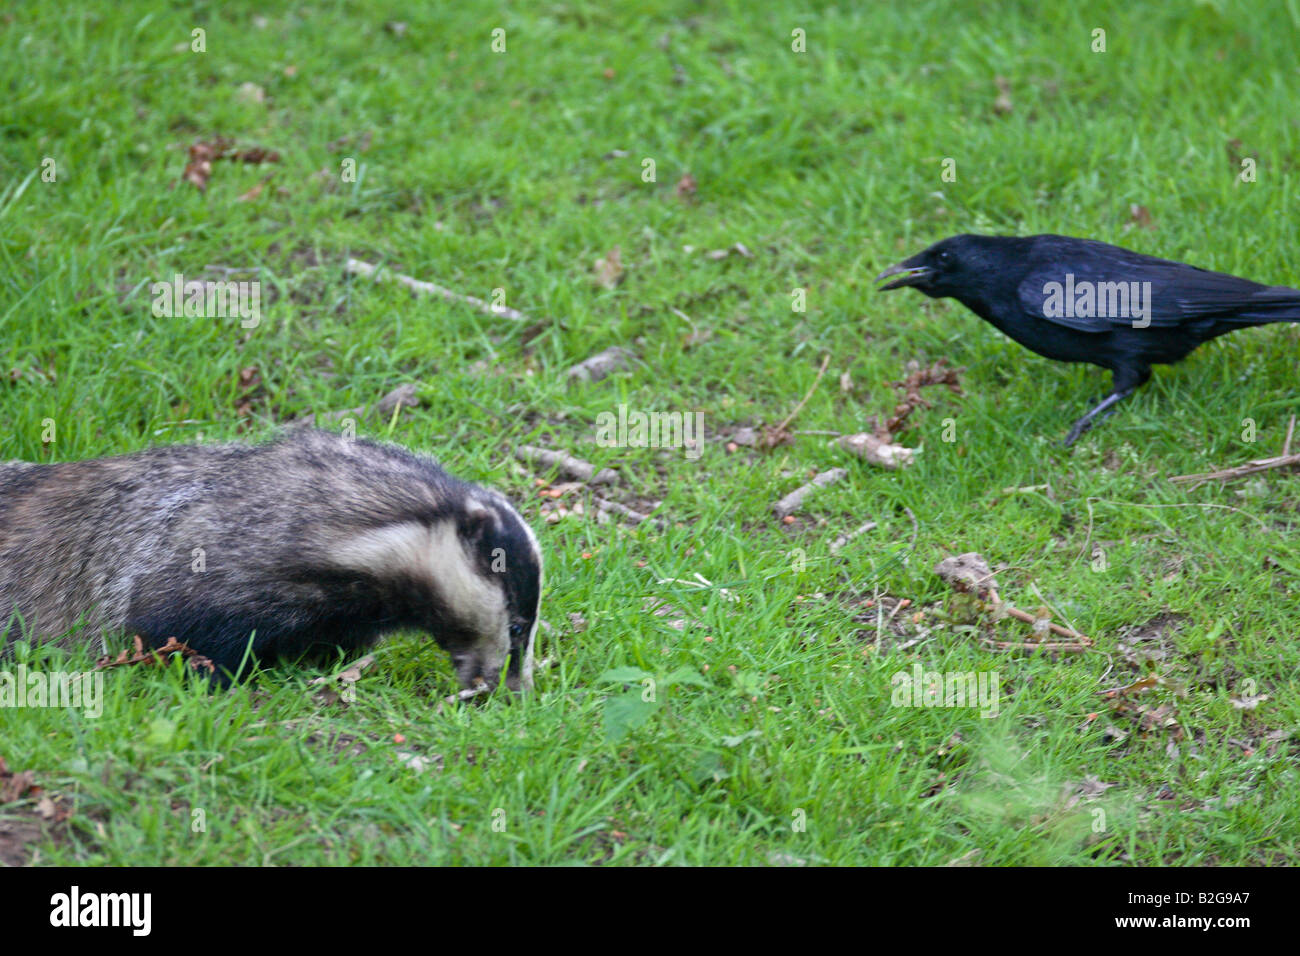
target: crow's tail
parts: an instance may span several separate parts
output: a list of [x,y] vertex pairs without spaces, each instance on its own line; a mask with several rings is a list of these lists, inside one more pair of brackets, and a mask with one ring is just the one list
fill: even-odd
[[1279,322],[1300,322],[1300,290],[1282,286],[1275,286],[1263,289],[1242,302],[1240,310],[1223,317],[1225,322],[1236,325],[1255,325]]

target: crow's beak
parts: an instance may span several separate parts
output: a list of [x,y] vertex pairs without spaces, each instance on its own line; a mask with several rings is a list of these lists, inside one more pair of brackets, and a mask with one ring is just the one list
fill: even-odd
[[889,268],[876,277],[875,283],[893,276],[899,276],[895,280],[879,287],[876,291],[886,291],[907,286],[914,286],[932,274],[932,270],[925,266],[908,266],[904,262]]

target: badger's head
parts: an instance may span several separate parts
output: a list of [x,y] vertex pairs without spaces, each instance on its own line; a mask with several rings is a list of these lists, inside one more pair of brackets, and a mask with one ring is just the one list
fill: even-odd
[[352,583],[362,593],[378,588],[378,602],[359,601],[379,617],[371,631],[376,634],[409,627],[427,631],[451,656],[461,685],[470,689],[481,681],[495,689],[504,671],[507,685],[512,691],[531,688],[533,643],[537,626],[542,578],[540,549],[530,528],[502,495],[474,486],[462,486],[452,498],[454,504],[426,517],[413,518],[352,535],[332,550],[331,563],[361,576]]
[[446,618],[441,628],[433,628],[436,639],[451,655],[461,684],[468,688],[481,680],[491,687],[497,686],[504,668],[507,687],[515,692],[532,688],[533,646],[538,623],[542,579],[541,554],[533,532],[507,500],[495,492],[475,488],[454,517],[454,542],[449,534],[433,557],[434,586],[445,604]]

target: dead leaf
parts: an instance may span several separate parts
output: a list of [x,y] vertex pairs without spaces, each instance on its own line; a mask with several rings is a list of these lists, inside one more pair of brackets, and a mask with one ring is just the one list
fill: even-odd
[[1086,775],[1083,780],[1078,786],[1078,790],[1081,795],[1088,798],[1099,796],[1109,789],[1118,785],[1117,784],[1100,781],[1097,777],[1090,775]]
[[1253,710],[1257,708],[1259,704],[1270,699],[1268,694],[1262,694],[1258,695],[1243,695],[1240,697],[1231,697],[1230,702],[1235,709],[1244,710]]
[[188,152],[188,161],[182,176],[183,180],[192,184],[201,192],[205,191],[212,172],[212,164],[218,156],[223,147],[223,141],[219,140],[212,143],[200,141],[190,145]]
[[237,197],[237,202],[248,202],[257,199],[262,193],[266,186],[270,181],[270,177],[255,185],[251,189]]
[[319,677],[310,681],[308,685],[327,685],[335,683],[342,685],[355,684],[361,679],[362,673],[375,663],[375,655],[369,654],[359,659],[342,671],[335,675],[327,677]]
[[705,253],[705,257],[713,261],[719,261],[727,258],[733,254],[739,255],[744,258],[754,258],[753,254],[742,242],[737,242],[727,248],[708,251]]
[[603,287],[611,290],[615,288],[623,278],[624,270],[621,261],[621,250],[620,246],[615,246],[603,257],[595,261],[594,266],[597,283]]
[[1151,230],[1155,229],[1153,219],[1151,214],[1147,207],[1137,204],[1130,204],[1129,210],[1130,226],[1136,225],[1137,227]]
[[437,770],[442,769],[443,760],[442,756],[438,754],[427,756],[420,755],[413,753],[400,751],[395,754],[399,763],[418,774],[430,769]]
[[267,163],[278,163],[281,158],[279,152],[259,146],[254,146],[239,150],[232,150],[218,157],[251,165],[259,165]]
[[24,771],[16,773],[9,771],[4,759],[0,756],[0,804],[14,802],[22,798],[34,785],[35,771]]
[[168,658],[178,653],[187,660],[191,670],[215,673],[215,663],[174,637],[169,637],[163,646],[156,648],[146,648],[142,637],[138,634],[133,636],[133,648],[123,649],[116,657],[106,656],[99,658],[96,663],[96,670],[102,670],[122,666],[151,666],[165,664]]
[[1010,91],[1010,86],[1009,82],[1005,77],[999,76],[995,76],[994,82],[998,90],[998,95],[995,101],[994,107],[994,111],[1001,115],[1009,114],[1013,109],[1013,105],[1009,95]]
[[686,199],[694,196],[697,191],[697,181],[689,172],[683,174],[673,189],[677,198],[682,199]]

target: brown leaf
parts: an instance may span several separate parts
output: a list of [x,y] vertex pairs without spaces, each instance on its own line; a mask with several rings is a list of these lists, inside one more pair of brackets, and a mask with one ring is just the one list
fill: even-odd
[[615,246],[603,257],[595,261],[594,266],[597,283],[603,287],[611,290],[615,288],[623,278],[624,270],[621,261],[621,247]]
[[108,656],[101,657],[96,663],[96,669],[101,670],[121,666],[149,666],[165,663],[164,658],[178,653],[188,660],[190,668],[197,671],[204,670],[210,673],[215,672],[215,664],[208,658],[173,637],[169,637],[164,645],[158,648],[146,648],[141,635],[134,635],[132,650],[123,649],[115,658]]
[[24,771],[16,773],[9,771],[4,759],[0,756],[0,804],[17,801],[23,797],[34,785],[34,771]]
[[212,170],[212,163],[217,158],[222,146],[221,142],[211,143],[201,141],[190,145],[188,152],[188,161],[182,176],[183,180],[192,184],[201,192],[205,192]]
[[929,367],[922,367],[915,361],[908,363],[908,374],[903,381],[889,383],[890,387],[903,392],[892,417],[877,426],[874,433],[882,441],[893,442],[898,434],[903,430],[908,418],[918,407],[928,409],[934,406],[920,394],[920,388],[936,385],[946,385],[954,395],[963,395],[959,377],[963,368],[948,367],[946,359],[940,359]]
[[205,191],[212,173],[213,162],[223,159],[256,165],[280,161],[280,154],[276,151],[256,146],[240,150],[234,149],[232,141],[221,136],[211,141],[197,141],[188,147],[188,161],[182,175],[182,180],[191,183],[201,192]]
[[1013,109],[1013,105],[1009,95],[1010,91],[1010,85],[1008,80],[1004,77],[1000,76],[996,76],[994,80],[998,93],[994,106],[994,111],[1001,115],[1009,114]]
[[1155,228],[1150,211],[1144,206],[1137,204],[1130,204],[1129,211],[1130,223],[1144,229],[1152,230]]
[[1101,782],[1097,777],[1090,775],[1086,775],[1083,780],[1078,786],[1079,793],[1085,797],[1093,797],[1100,796],[1108,789],[1118,785],[1115,783]]
[[248,202],[257,199],[261,194],[269,181],[269,179],[256,184],[246,192],[237,197],[237,202]]
[[697,191],[697,181],[689,172],[683,174],[673,189],[677,198],[682,199],[693,197]]
[[241,150],[230,151],[216,158],[224,158],[237,162],[253,165],[259,165],[267,163],[278,163],[281,158],[277,151],[258,146],[254,146]]

